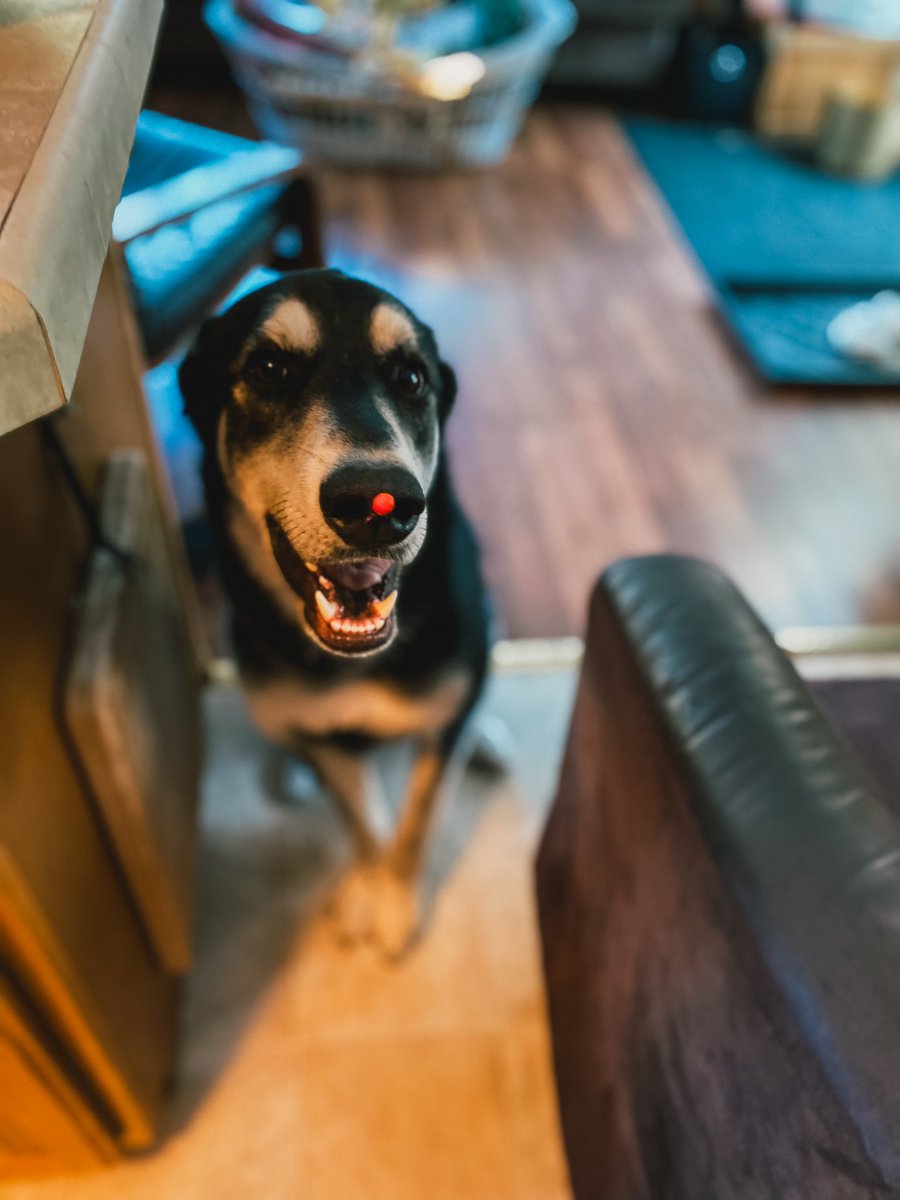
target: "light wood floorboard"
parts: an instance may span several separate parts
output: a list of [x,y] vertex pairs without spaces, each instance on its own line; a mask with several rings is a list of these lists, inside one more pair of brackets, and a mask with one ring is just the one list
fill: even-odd
[[161,1148],[141,1159],[82,1176],[0,1188],[2,1200],[365,1200],[567,1200],[570,1194],[558,1130],[539,957],[532,877],[533,848],[551,797],[574,685],[574,671],[502,674],[494,683],[490,709],[501,715],[517,744],[515,777],[492,782],[472,775],[443,812],[431,878],[443,878],[425,939],[400,965],[387,965],[368,948],[348,950],[336,942],[322,902],[347,861],[347,844],[331,805],[294,771],[287,783],[298,802],[287,807],[273,804],[264,787],[269,752],[250,728],[236,690],[219,686],[208,695],[209,765],[206,772],[198,902],[197,961],[187,988],[177,1083]]

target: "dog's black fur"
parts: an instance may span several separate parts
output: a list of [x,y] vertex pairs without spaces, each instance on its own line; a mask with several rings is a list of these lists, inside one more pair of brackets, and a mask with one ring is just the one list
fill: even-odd
[[[439,439],[456,394],[454,372],[439,359],[433,333],[386,292],[333,271],[295,272],[239,301],[223,315],[205,323],[179,374],[187,412],[204,445],[204,486],[224,584],[233,609],[234,644],[243,679],[253,685],[297,675],[322,690],[363,681],[385,682],[412,698],[427,696],[435,681],[453,667],[465,670],[468,682],[463,701],[440,737],[447,749],[477,699],[484,680],[488,653],[488,609],[475,536],[455,497],[441,440],[427,498],[427,532],[417,555],[401,569],[395,639],[383,649],[367,655],[336,655],[319,643],[278,604],[243,547],[236,542],[228,520],[235,501],[221,458],[220,423],[228,412],[229,453],[243,454],[270,441],[284,440],[304,418],[312,394],[327,408],[329,421],[352,441],[354,454],[377,450],[385,430],[375,400],[384,394],[384,375],[368,334],[372,313],[383,303],[403,312],[412,324],[434,393],[425,416],[398,408],[410,439],[423,442],[435,431],[418,427],[425,419],[436,424]],[[276,403],[234,399],[247,344],[281,302],[299,297],[321,331],[320,343],[297,372],[296,387]],[[359,751],[379,737],[377,713],[365,729],[337,726],[317,735],[349,751]],[[309,735],[298,729],[300,744],[308,743]]]

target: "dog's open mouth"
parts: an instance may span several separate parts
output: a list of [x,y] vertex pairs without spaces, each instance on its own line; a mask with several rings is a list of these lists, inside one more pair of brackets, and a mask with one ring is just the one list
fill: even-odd
[[308,626],[325,646],[340,653],[371,652],[387,644],[395,634],[397,590],[399,565],[387,559],[370,558],[342,561],[314,563],[301,560],[278,522],[270,517],[269,530],[275,558],[287,582],[304,603],[304,612]]
[[304,564],[313,580],[313,602],[315,611],[312,617],[307,604],[307,618],[322,641],[338,650],[349,652],[374,649],[386,643],[393,634],[396,619],[394,612],[398,594],[396,587],[397,565],[387,560],[371,558],[349,562],[313,564]]

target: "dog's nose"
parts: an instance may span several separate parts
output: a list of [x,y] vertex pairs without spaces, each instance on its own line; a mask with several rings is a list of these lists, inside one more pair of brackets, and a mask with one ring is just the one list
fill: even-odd
[[399,543],[411,533],[425,507],[425,498],[419,483],[411,473],[400,467],[372,466],[348,464],[335,470],[320,487],[320,505],[326,521],[345,542],[357,549],[366,550]]

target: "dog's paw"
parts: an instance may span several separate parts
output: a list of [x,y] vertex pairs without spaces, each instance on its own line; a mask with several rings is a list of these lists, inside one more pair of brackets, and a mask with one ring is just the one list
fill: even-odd
[[422,912],[418,889],[414,883],[403,879],[386,864],[366,864],[356,866],[344,878],[328,902],[326,912],[333,924],[338,941],[348,946],[370,941],[383,956],[392,960],[398,959],[413,946],[421,930]]
[[397,960],[410,950],[420,935],[422,927],[422,909],[419,891],[415,883],[400,877],[391,869],[384,867],[378,873],[373,914],[372,937],[378,950],[388,959]]
[[328,901],[326,913],[332,924],[338,941],[349,946],[366,940],[372,935],[376,893],[375,868],[368,865],[359,865],[350,870],[340,883]]

